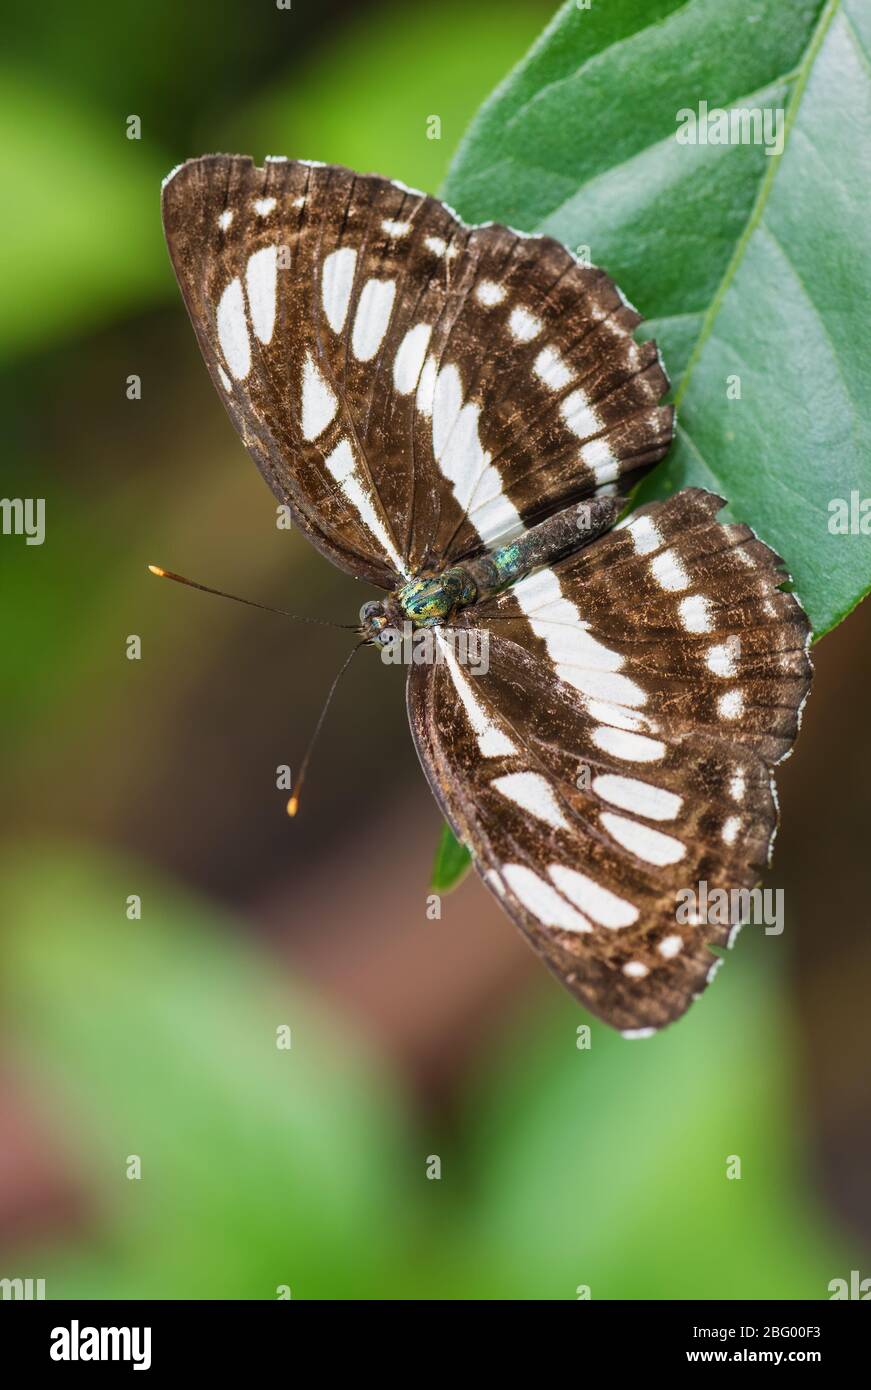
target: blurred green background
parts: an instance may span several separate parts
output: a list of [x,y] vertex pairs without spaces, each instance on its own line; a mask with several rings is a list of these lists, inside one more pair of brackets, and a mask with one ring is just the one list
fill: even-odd
[[[444,900],[441,921],[426,917],[427,880],[440,822],[405,729],[402,676],[364,653],[336,698],[297,823],[287,821],[274,769],[297,764],[347,637],[154,583],[144,568],[152,561],[266,602],[349,622],[365,596],[294,534],[276,530],[274,504],[213,395],[166,257],[159,220],[159,178],[184,157],[216,150],[340,161],[436,191],[468,118],[551,16],[543,0],[444,0],[437,7],[386,3],[122,4],[91,0],[18,9],[8,21],[0,94],[3,219],[3,495],[46,498],[46,544],[2,536],[3,904],[0,1009],[0,1277],[45,1277],[48,1297],[275,1298],[283,1285],[297,1298],[573,1298],[582,1284],[597,1298],[826,1298],[829,1279],[871,1269],[868,864],[868,605],[817,649],[817,680],[796,757],[781,770],[783,821],[769,886],[784,888],[788,922],[781,938],[748,927],[708,996],[681,1022],[649,1042],[627,1042],[593,1021],[590,1050],[576,1046],[583,1015],[547,976],[476,880]],[[128,635],[141,637],[142,660],[126,660]],[[142,400],[126,399],[132,373],[142,377]],[[742,1160],[741,1181],[726,1180],[730,1155]],[[141,117],[142,139],[127,139],[129,116]],[[441,140],[425,134],[432,114],[441,116]],[[129,895],[141,897],[141,919],[127,917]],[[127,1178],[129,1155],[141,1158],[141,1179]]]

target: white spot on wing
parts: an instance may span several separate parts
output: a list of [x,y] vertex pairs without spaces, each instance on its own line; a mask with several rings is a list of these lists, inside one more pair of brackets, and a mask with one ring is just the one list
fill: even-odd
[[503,883],[498,873],[495,869],[488,869],[484,875],[485,880],[494,890],[500,898],[504,898],[505,888]]
[[725,643],[715,644],[708,648],[705,654],[705,663],[711,673],[720,677],[733,677],[737,672],[737,664],[740,651],[740,640],[731,636]]
[[309,353],[305,359],[303,370],[301,425],[304,438],[309,441],[315,440],[327,427],[335,416],[337,408],[337,399]]
[[230,379],[227,375],[222,366],[218,365],[218,371],[221,382],[225,389],[225,390],[229,391],[233,388]]
[[173,167],[163,179],[161,183],[161,188],[163,191],[176,175],[184,166],[182,163]]
[[627,977],[635,979],[644,979],[649,973],[649,969],[643,962],[637,961],[628,961],[623,968],[623,972]]
[[218,337],[222,352],[231,374],[237,380],[242,380],[249,374],[251,363],[251,351],[246,321],[241,280],[237,277],[228,284],[222,295],[217,308],[216,320]]
[[259,217],[267,217],[274,209],[276,205],[276,201],[275,197],[268,197],[256,200],[253,205],[255,211]]
[[410,232],[412,224],[408,221],[402,221],[390,219],[386,219],[382,221],[382,229],[388,236],[396,238],[404,237]]
[[740,829],[741,822],[739,817],[735,816],[730,816],[725,822],[722,828],[722,838],[725,843],[729,845],[734,844]]
[[616,930],[632,925],[638,919],[639,913],[637,908],[578,871],[559,864],[551,864],[547,872],[561,892],[573,902],[582,912],[602,926]]
[[547,780],[539,774],[528,771],[522,771],[495,778],[491,785],[505,797],[540,820],[556,828],[571,829],[559,806],[553,791]]
[[258,339],[265,344],[269,343],[273,335],[276,311],[277,285],[277,247],[269,246],[256,251],[248,260],[246,271],[246,288],[253,327]]
[[443,238],[430,235],[424,238],[424,246],[433,254],[440,257],[444,256],[447,250],[447,243]]
[[548,387],[554,391],[559,391],[569,384],[572,378],[572,373],[560,355],[554,349],[545,346],[538,354],[533,364],[533,370],[536,376]]
[[520,342],[530,341],[539,334],[542,328],[541,320],[521,306],[517,306],[512,311],[509,317],[509,329],[513,337]]
[[718,712],[723,719],[733,720],[739,718],[744,712],[744,699],[741,690],[733,689],[720,696],[717,702]]
[[632,710],[590,698],[585,698],[585,707],[592,718],[601,724],[611,725],[616,728],[637,732],[646,730],[656,732],[658,727],[655,722],[646,715],[642,715]]
[[684,858],[687,849],[680,841],[640,823],[610,812],[602,812],[599,818],[602,825],[617,842],[632,853],[657,867],[661,867],[675,863]]
[[474,292],[475,297],[479,303],[486,307],[492,307],[502,302],[506,294],[504,288],[492,281],[484,280],[479,283]]
[[672,934],[662,939],[659,943],[657,948],[660,954],[667,959],[672,958],[678,954],[682,948],[683,942],[682,937],[678,934]]
[[218,218],[218,223],[221,230],[224,231],[228,230],[233,221],[234,213],[232,209],[227,208],[222,211]]
[[650,570],[654,578],[661,588],[667,591],[676,592],[690,587],[691,581],[686,569],[673,549],[667,549],[654,557],[650,562]]
[[324,261],[322,273],[322,303],[328,321],[334,333],[340,334],[344,327],[353,285],[357,256],[357,252],[349,247],[343,247],[327,255]]
[[603,422],[583,391],[579,389],[571,392],[561,403],[560,412],[567,427],[580,439],[587,439],[599,433],[603,427]]
[[379,280],[372,278],[367,281],[361,292],[354,321],[352,336],[352,349],[356,358],[361,361],[369,361],[376,355],[388,328],[397,284],[392,280]]
[[678,613],[681,622],[686,631],[693,633],[706,633],[713,630],[713,625],[710,602],[705,596],[696,594],[681,600],[678,606]]
[[[449,364],[438,371],[433,399],[432,422],[433,449],[436,459],[440,460],[448,440],[458,418],[462,407],[462,388],[457,367]],[[468,496],[460,504],[466,506]]]
[[636,553],[642,555],[650,553],[664,544],[664,538],[651,517],[647,515],[643,515],[629,522],[626,526],[626,533],[631,537]]
[[729,786],[730,794],[736,801],[742,801],[746,791],[746,778],[744,772],[738,772],[731,778]]

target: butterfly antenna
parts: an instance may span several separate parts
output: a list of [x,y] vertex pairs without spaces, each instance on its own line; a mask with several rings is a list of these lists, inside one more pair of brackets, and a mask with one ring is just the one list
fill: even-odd
[[278,614],[294,621],[330,627],[348,631],[358,631],[357,625],[349,624],[340,624],[318,618],[301,616],[223,591],[200,583],[155,565],[148,565],[149,571],[157,577],[165,578],[192,588],[266,611]]
[[289,817],[295,817],[298,810],[302,785],[313,750],[331,702],[339,683],[357,652],[368,643],[364,640],[354,646],[346,658],[332,683],[304,756],[299,772],[286,808]]

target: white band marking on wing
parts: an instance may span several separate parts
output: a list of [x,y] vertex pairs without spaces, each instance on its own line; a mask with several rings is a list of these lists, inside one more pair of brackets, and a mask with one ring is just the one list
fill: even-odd
[[543,925],[578,932],[588,932],[592,930],[590,923],[578,912],[549,884],[525,866],[518,864],[506,864],[502,871],[503,877],[514,894],[527,910]]
[[542,639],[561,679],[592,699],[635,708],[646,703],[646,692],[631,679],[618,673],[625,659],[593,637],[575,605],[563,595],[557,576],[551,569],[544,568],[514,584],[512,592],[528,619],[535,634]]
[[592,740],[602,750],[625,761],[642,762],[660,761],[667,751],[664,743],[633,732],[607,726],[597,726],[592,732]]
[[566,896],[583,912],[600,925],[613,930],[618,930],[632,925],[639,918],[639,909],[578,871],[561,864],[550,864],[548,871],[549,875],[561,892]]
[[433,631],[455,687],[468,717],[482,756],[489,758],[515,754],[519,751],[509,737],[493,722],[463,673],[455,656],[452,643],[441,629],[436,627]]
[[269,246],[260,249],[249,258],[246,269],[246,286],[251,319],[257,338],[264,344],[269,344],[273,335],[276,313],[277,283],[277,247]]
[[251,351],[245,315],[244,301],[241,281],[237,276],[227,285],[218,304],[216,316],[217,333],[221,349],[231,374],[237,380],[244,380],[251,368]]
[[432,331],[432,325],[420,322],[406,333],[395,356],[393,370],[394,387],[400,395],[408,395],[418,386]]
[[553,791],[547,780],[539,774],[528,771],[522,771],[495,778],[491,785],[505,797],[540,820],[556,828],[569,830],[570,826],[559,806]]
[[662,867],[678,862],[686,856],[686,848],[682,842],[640,823],[610,812],[603,812],[598,819],[609,834],[623,847],[640,858],[658,867]]
[[308,441],[313,441],[326,429],[335,416],[338,406],[336,397],[309,353],[307,353],[303,368],[301,424],[303,436]]
[[592,788],[599,796],[622,809],[647,818],[661,821],[674,819],[679,813],[684,801],[679,795],[636,779],[613,774],[603,774],[593,779]]
[[339,334],[343,330],[348,310],[353,285],[357,256],[357,251],[349,247],[342,247],[328,255],[324,260],[322,274],[322,302],[325,314],[333,332]]
[[326,467],[341,488],[347,500],[355,509],[366,528],[380,542],[386,555],[398,573],[408,577],[404,564],[397,552],[371,494],[359,476],[351,447],[347,440],[342,439],[325,461]]
[[355,357],[360,361],[369,361],[376,355],[387,331],[396,291],[396,282],[392,280],[379,280],[372,278],[367,281],[361,292],[355,316],[352,337],[352,349]]

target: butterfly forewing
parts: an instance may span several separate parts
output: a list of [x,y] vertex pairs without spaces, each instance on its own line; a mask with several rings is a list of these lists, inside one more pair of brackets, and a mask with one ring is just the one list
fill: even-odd
[[722,499],[691,490],[651,507],[580,554],[538,573],[457,621],[489,633],[489,671],[476,676],[459,662],[448,631],[441,635],[444,662],[409,673],[409,710],[418,750],[446,814],[502,904],[573,993],[596,1014],[625,1031],[655,1028],[679,1016],[704,987],[716,963],[708,946],[728,943],[730,926],[677,918],[681,891],[751,889],[764,869],[777,820],[771,768],[790,751],[810,679],[807,620],[793,596],[779,591],[784,576],[776,556],[744,527],[722,526],[713,519]]
[[262,169],[243,157],[211,156],[184,164],[164,183],[164,223],[172,260],[207,363],[240,434],[271,486],[313,541],[341,566],[388,589],[402,576],[432,572],[521,531],[524,525],[603,488],[626,488],[663,455],[672,437],[672,411],[658,404],[668,384],[652,343],[636,344],[631,334],[641,319],[602,271],[584,266],[550,238],[527,237],[496,225],[468,228],[443,203],[385,179],[298,161],[268,161]]

